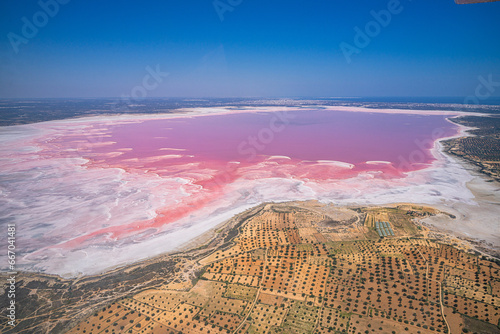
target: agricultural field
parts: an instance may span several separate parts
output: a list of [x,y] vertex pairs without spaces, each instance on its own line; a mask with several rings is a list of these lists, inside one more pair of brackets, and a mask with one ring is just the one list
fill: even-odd
[[[177,290],[166,287],[146,290],[129,297],[125,297],[99,309],[71,329],[68,333],[271,333],[301,334],[346,333],[356,334],[373,333],[483,333],[500,333],[500,266],[495,262],[426,237],[415,222],[417,218],[439,213],[436,209],[407,205],[399,205],[394,207],[345,209],[336,213],[333,207],[307,203],[266,204],[255,214],[245,218],[231,242],[196,260],[202,269],[190,288]],[[395,234],[384,236],[377,233],[377,222],[385,222]]]
[[500,180],[500,117],[496,116],[486,117],[469,116],[452,119],[454,122],[477,129],[469,131],[475,137],[464,137],[452,139],[444,142],[444,147],[447,152],[463,158],[479,166],[482,172],[497,180]]

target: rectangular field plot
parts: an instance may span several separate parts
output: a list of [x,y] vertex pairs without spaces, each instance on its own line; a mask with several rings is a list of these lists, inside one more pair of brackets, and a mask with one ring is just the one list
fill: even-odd
[[253,287],[250,287],[238,284],[228,284],[224,296],[228,298],[238,299],[248,301],[252,301],[256,298],[257,289]]
[[185,300],[185,293],[176,291],[167,291],[153,290],[149,290],[134,296],[133,300],[134,299],[143,303],[146,303],[151,306],[163,310],[172,311],[175,307]]
[[237,315],[216,311],[208,320],[209,324],[213,324],[219,327],[227,330],[234,331],[238,326],[241,321],[241,317]]
[[206,278],[207,280],[223,282],[238,284],[249,286],[257,287],[259,284],[259,278],[255,276],[239,275],[217,274],[204,273],[203,278]]
[[252,324],[250,332],[257,333],[268,333],[270,329],[274,326],[278,326],[282,323],[286,313],[286,309],[282,307],[266,305],[266,304],[257,303],[251,312],[249,320]]
[[350,319],[350,314],[343,313],[336,309],[326,308],[322,308],[320,315],[320,320],[319,324],[323,329],[316,332],[328,332],[328,330],[333,331],[337,331],[341,332],[343,330],[347,330]]
[[312,333],[319,315],[319,308],[312,306],[308,306],[306,302],[295,301],[291,306],[287,315],[284,322],[283,327],[286,333]]
[[145,324],[151,322],[145,315],[141,315],[137,312],[129,309],[117,303],[115,303],[98,312],[84,321],[80,323],[70,331],[67,333],[99,333],[103,332],[110,333],[123,333],[131,329],[136,328],[138,329]]
[[273,294],[265,293],[263,292],[259,294],[259,297],[258,302],[264,304],[274,306],[279,306],[287,304],[286,300],[285,302],[285,297]]
[[208,300],[207,305],[204,305],[203,309],[199,314],[204,316],[209,317],[217,311],[226,313],[230,313],[240,315],[244,312],[248,303],[247,301],[240,300],[227,298],[223,297],[215,297]]
[[374,317],[364,317],[357,315],[353,315],[351,318],[351,323],[349,329],[346,333],[353,334],[363,334],[367,332],[371,333],[384,334],[400,333],[423,334],[432,334],[437,332],[432,330],[428,330],[420,327],[413,326],[388,319],[384,318]]

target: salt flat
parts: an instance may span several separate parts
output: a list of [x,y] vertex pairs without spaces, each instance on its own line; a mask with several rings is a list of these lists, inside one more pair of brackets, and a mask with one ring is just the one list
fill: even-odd
[[455,221],[428,221],[438,227],[489,241],[498,247],[498,223],[495,219],[500,213],[498,197],[487,198],[497,187],[476,175],[465,165],[442,153],[438,140],[463,135],[466,128],[448,122],[457,112],[383,110],[311,106],[306,108],[243,108],[239,110],[220,108],[184,110],[180,114],[107,116],[48,122],[3,128],[0,137],[1,194],[0,203],[3,221],[17,223],[19,232],[19,249],[23,256],[18,265],[23,269],[70,276],[95,273],[177,249],[238,213],[262,202],[315,199],[340,205],[377,205],[400,202],[431,204],[458,213]]

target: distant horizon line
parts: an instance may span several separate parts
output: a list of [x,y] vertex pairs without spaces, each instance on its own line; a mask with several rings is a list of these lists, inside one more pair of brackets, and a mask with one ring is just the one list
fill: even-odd
[[[371,96],[337,96],[325,97],[303,96],[281,96],[271,97],[255,96],[245,97],[241,96],[229,97],[206,97],[202,96],[196,97],[189,96],[189,97],[182,96],[160,97],[147,97],[136,99],[136,103],[144,100],[167,99],[189,99],[193,100],[216,99],[263,99],[267,100],[288,99],[298,100],[313,99],[319,100],[334,99],[364,99],[385,98],[383,99],[392,98],[398,99],[409,98],[427,98],[431,99],[448,98],[466,98],[467,96],[454,95],[426,96],[400,96],[378,95]],[[90,100],[120,100],[122,97],[111,96],[107,97],[78,97],[73,97],[0,97],[0,100],[69,100],[73,99]],[[488,97],[490,99],[500,99],[500,95]]]

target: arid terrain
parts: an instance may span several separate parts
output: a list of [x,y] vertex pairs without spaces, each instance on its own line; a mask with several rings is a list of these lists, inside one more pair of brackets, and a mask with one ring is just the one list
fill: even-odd
[[[25,276],[19,286],[23,296],[18,301],[25,311],[15,333],[36,333],[48,330],[52,333],[343,333],[499,333],[500,305],[500,266],[496,262],[478,256],[464,243],[452,238],[442,239],[417,223],[419,219],[442,213],[433,208],[403,204],[384,207],[343,208],[312,201],[261,205],[236,217],[219,230],[215,238],[194,250],[168,256],[99,276],[70,281],[35,275]],[[381,222],[390,236],[380,236]],[[1,332],[9,333],[8,327]]]
[[444,148],[446,152],[460,157],[478,166],[483,173],[500,182],[500,117],[496,116],[487,117],[467,116],[453,119],[453,122],[477,129],[468,131],[475,136],[455,138],[444,142]]

